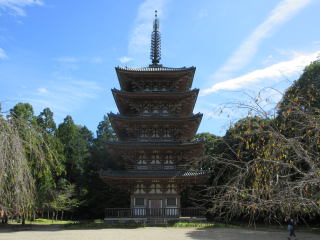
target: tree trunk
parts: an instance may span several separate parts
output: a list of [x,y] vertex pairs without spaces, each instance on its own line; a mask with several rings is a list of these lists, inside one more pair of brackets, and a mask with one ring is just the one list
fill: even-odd
[[72,219],[74,212],[72,212],[71,219],[69,220],[73,220]]
[[23,212],[22,219],[22,223],[20,224],[24,225],[25,223],[25,212]]
[[41,212],[42,219],[44,219],[44,211]]
[[53,212],[52,217],[52,222],[53,224],[55,214],[54,210]]
[[36,217],[35,219],[36,215],[34,210],[33,213],[33,221],[35,221]]
[[71,179],[71,174],[73,166],[73,162],[70,170],[69,179],[69,183]]
[[56,215],[56,220],[57,222],[58,214],[59,212],[57,210]]
[[62,209],[61,217],[61,221],[63,221],[63,217],[64,211]]
[[50,219],[50,215],[49,208],[48,209],[48,221]]

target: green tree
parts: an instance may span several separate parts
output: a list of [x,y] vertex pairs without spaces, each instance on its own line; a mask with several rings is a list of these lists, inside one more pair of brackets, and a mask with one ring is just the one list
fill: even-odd
[[28,122],[33,125],[37,125],[37,119],[35,115],[34,114],[33,106],[28,103],[23,103],[19,102],[19,103],[15,105],[11,110],[10,108],[10,112],[13,117],[18,117]]
[[280,116],[286,112],[289,108],[287,107],[288,105],[299,106],[306,111],[307,111],[313,108],[318,108],[320,105],[320,90],[319,92],[320,86],[320,54],[317,60],[310,63],[310,65],[306,66],[298,80],[294,81],[291,87],[288,88],[283,95],[283,97],[279,104],[279,108],[278,113]]
[[[204,193],[204,199],[211,208],[207,209],[217,218],[228,220],[235,217],[247,217],[253,222],[259,219],[266,221],[278,221],[286,214],[300,218],[313,218],[320,213],[320,194],[319,187],[320,183],[319,160],[319,138],[320,134],[318,126],[320,121],[319,106],[312,108],[311,104],[303,105],[293,101],[287,101],[285,111],[280,111],[281,116],[274,116],[275,109],[264,110],[269,106],[263,106],[263,103],[269,103],[268,98],[261,98],[263,94],[247,93],[246,96],[250,96],[249,100],[231,104],[233,110],[242,107],[244,116],[246,111],[249,116],[232,124],[226,134],[225,141],[227,148],[221,155],[210,156],[213,163],[220,167],[213,183]],[[312,99],[307,92],[301,95],[302,99]],[[260,117],[250,117],[252,114]]]
[[[49,108],[45,108],[39,115],[37,118],[37,122],[38,126],[42,128],[47,134],[43,136],[46,140],[46,142],[49,142],[52,147],[52,151],[59,161],[62,167],[65,160],[63,153],[64,147],[60,140],[53,136],[56,130],[56,124],[53,118],[53,112]],[[56,184],[59,173],[56,169],[48,168],[36,177],[36,184],[37,194],[36,209],[43,211],[47,209],[46,204],[51,198],[48,193],[48,189],[54,188]],[[44,147],[43,150],[44,154],[48,155],[50,154]]]
[[[93,141],[91,153],[91,160],[88,164],[86,168],[86,188],[88,191],[85,197],[85,201],[80,207],[80,211],[84,213],[89,216],[100,217],[100,218],[104,217],[104,208],[126,207],[130,207],[130,194],[125,192],[118,189],[114,189],[109,186],[103,182],[98,173],[99,169],[106,169],[111,168],[117,170],[124,169],[116,163],[112,158],[105,146],[105,141],[111,141],[118,140],[111,126],[109,119],[105,115],[100,123],[99,123],[97,131],[97,137]],[[90,143],[92,138],[87,138]]]
[[[56,211],[56,221],[58,217],[58,213],[61,212],[61,221],[63,220],[63,216],[65,211],[69,211],[72,212],[80,206],[81,204],[75,196],[76,196],[75,190],[76,186],[73,184],[69,184],[65,186],[65,187],[57,189],[50,189],[49,191],[52,197],[52,199],[47,205],[49,206]],[[52,223],[54,219],[52,214]]]
[[71,175],[73,174],[73,170],[75,163],[74,164],[75,156],[75,149],[74,147],[76,143],[77,138],[79,137],[79,133],[78,129],[73,120],[71,116],[68,115],[64,120],[64,122],[59,124],[58,129],[57,129],[55,134],[60,140],[64,146],[65,165],[68,176],[66,176],[68,179],[70,183],[71,179]]
[[39,115],[37,118],[37,122],[38,126],[39,126],[45,130],[46,132],[51,134],[54,135],[54,133],[56,130],[56,124],[54,121],[53,116],[53,112],[49,109],[51,108],[45,108]]
[[[0,118],[0,193],[0,210],[4,210],[7,215],[22,211],[23,212],[33,210],[35,205],[36,195],[35,179],[49,168],[59,171],[61,167],[58,160],[51,149],[50,141],[46,141],[46,132],[36,125],[35,119],[33,115],[32,105],[20,103],[10,110],[10,116]],[[46,155],[43,150],[47,153]]]
[[78,197],[80,198],[88,192],[86,187],[87,183],[87,175],[88,167],[92,160],[92,146],[94,138],[93,133],[85,126],[80,128],[79,127],[79,131],[75,139],[73,149],[73,175],[72,179],[77,186],[77,191],[79,195]]
[[116,135],[107,116],[104,115],[103,119],[98,125],[96,133],[97,137],[94,141],[93,148],[93,155],[94,161],[92,164],[92,168],[96,171],[100,170],[102,167],[102,169],[106,169],[111,168],[115,170],[120,169],[120,167],[113,159],[106,148],[105,143],[105,141],[116,141],[118,140]]

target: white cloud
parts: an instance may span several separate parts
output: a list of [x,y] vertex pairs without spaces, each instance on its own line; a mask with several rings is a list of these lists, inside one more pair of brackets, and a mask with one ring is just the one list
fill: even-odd
[[208,15],[206,10],[202,10],[202,12],[201,10],[198,16],[199,18],[206,17]]
[[78,59],[77,59],[73,57],[70,57],[66,56],[68,57],[64,57],[54,58],[53,60],[61,62],[69,62],[72,63],[70,62],[75,63],[73,62],[78,62]]
[[121,63],[125,63],[131,60],[132,60],[134,59],[129,57],[123,56],[125,57],[119,58],[117,59],[121,61]]
[[5,53],[3,49],[0,48],[0,58],[3,59],[8,59],[8,57]]
[[39,88],[38,90],[41,92],[45,92],[48,91],[44,88]]
[[99,93],[102,89],[96,82],[85,80],[76,80],[65,78],[61,78],[51,82],[47,81],[45,82],[49,83],[43,87],[39,88],[36,92],[32,91],[28,91],[24,92],[24,96],[21,100],[25,102],[28,102],[34,106],[34,108],[41,110],[48,107],[59,116],[64,116],[68,114],[73,110],[83,108],[83,105],[87,103],[89,99],[94,99],[98,97]]
[[0,8],[1,8],[5,11],[9,11],[9,13],[15,16],[26,16],[26,14],[23,8],[24,7],[28,6],[37,5],[43,6],[44,4],[42,0],[0,0]]
[[94,59],[93,57],[92,63],[93,65],[97,64],[102,63],[102,59],[99,57],[95,57]]
[[21,85],[22,88],[27,88],[25,86]]
[[320,43],[320,41],[316,41],[318,42],[312,42],[315,44]]
[[320,50],[316,52],[311,54],[305,55],[300,55],[296,54],[296,55],[292,60],[279,63],[263,69],[254,71],[243,76],[232,79],[222,82],[216,84],[212,86],[212,87],[201,92],[201,95],[204,95],[221,90],[234,90],[247,87],[250,84],[258,82],[265,79],[278,79],[284,76],[289,77],[293,75],[301,72],[310,62],[315,60],[320,52]]
[[[164,18],[163,9],[168,0],[147,0],[140,5],[138,11],[138,15],[134,23],[134,28],[130,36],[129,45],[128,47],[129,53],[132,56],[141,64],[141,61],[144,62],[149,58],[150,50],[149,52],[151,42],[151,38],[152,26],[155,15],[155,10],[157,10],[159,19]],[[161,25],[160,26],[161,31]]]
[[264,62],[263,60],[263,64],[267,64],[265,63],[269,62],[269,59],[272,58],[272,55],[269,55],[268,59],[267,58]]
[[215,73],[212,77],[214,79],[229,78],[231,73],[240,69],[241,69],[249,63],[255,54],[260,44],[263,39],[272,35],[278,27],[287,21],[291,18],[301,9],[312,0],[284,0],[270,13],[269,17],[252,32],[251,35],[246,38],[236,51],[228,60],[224,66]]

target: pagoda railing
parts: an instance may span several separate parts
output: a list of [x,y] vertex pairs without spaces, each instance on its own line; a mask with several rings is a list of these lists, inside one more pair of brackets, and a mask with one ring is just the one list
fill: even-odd
[[182,170],[186,168],[184,166],[168,165],[126,165],[126,170]]
[[172,218],[189,217],[193,217],[204,218],[205,216],[205,208],[146,208],[140,207],[142,208],[135,207],[137,208],[106,208],[105,211],[105,218],[160,218],[158,217],[165,218]]
[[182,140],[180,139],[175,139],[172,137],[140,137],[138,138],[133,138],[132,137],[131,142],[179,142]]
[[179,117],[179,114],[167,113],[142,113],[138,114],[135,114],[132,116],[137,117],[161,117],[159,116],[166,117]]

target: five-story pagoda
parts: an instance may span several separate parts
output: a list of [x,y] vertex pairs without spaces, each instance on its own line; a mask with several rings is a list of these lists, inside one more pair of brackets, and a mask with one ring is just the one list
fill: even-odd
[[[161,58],[161,36],[159,30],[159,21],[156,13],[151,40],[151,56],[152,64],[143,68],[128,68],[116,67],[116,71],[120,84],[121,90],[111,89],[120,114],[108,114],[112,126],[121,142],[106,142],[106,146],[114,159],[120,164],[126,165],[126,171],[101,170],[99,173],[101,178],[112,187],[129,191],[131,195],[131,210],[129,215],[132,217],[136,216],[181,215],[180,208],[180,192],[195,185],[203,185],[210,175],[210,171],[205,170],[195,171],[184,170],[184,165],[197,160],[205,146],[205,141],[192,141],[202,119],[202,114],[193,114],[193,109],[200,89],[191,89],[196,67],[173,68],[163,67],[159,62]],[[113,212],[109,217],[115,217]]]

